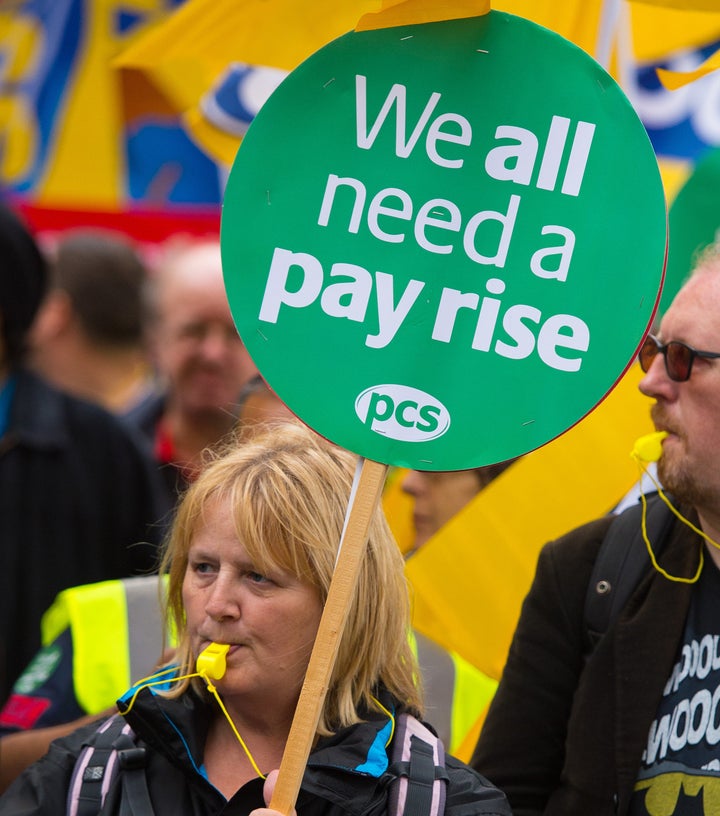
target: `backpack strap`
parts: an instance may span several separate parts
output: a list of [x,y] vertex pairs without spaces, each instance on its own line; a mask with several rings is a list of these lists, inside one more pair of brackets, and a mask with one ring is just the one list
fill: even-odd
[[123,719],[116,715],[103,722],[84,745],[74,767],[68,792],[66,816],[98,816],[101,812],[108,793],[117,775],[121,772],[122,795],[120,799],[119,816],[153,816],[154,812],[150,801],[145,773],[146,763],[146,750],[135,743],[133,731]]
[[395,778],[391,784],[388,796],[388,816],[440,816],[444,813],[448,776],[445,766],[445,752],[443,743],[431,730],[410,714],[403,712],[397,717],[391,753],[391,762],[389,770],[395,774]]
[[[599,550],[587,590],[584,611],[584,622],[587,645],[586,658],[592,652],[603,635],[618,616],[632,593],[651,566],[650,560],[642,533],[642,504],[639,502],[618,514],[611,524]],[[661,552],[673,523],[674,515],[661,498],[656,494],[647,499],[646,527],[648,536],[656,556]]]
[[118,753],[118,762],[121,773],[122,787],[122,792],[119,816],[153,816],[154,812],[150,799],[147,785],[146,768],[147,761],[145,748],[137,746],[129,734],[123,733],[115,742],[115,747]]

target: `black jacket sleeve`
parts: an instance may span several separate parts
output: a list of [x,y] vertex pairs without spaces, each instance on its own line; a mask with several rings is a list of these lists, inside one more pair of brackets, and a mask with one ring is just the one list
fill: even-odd
[[565,757],[565,741],[574,695],[583,666],[584,645],[583,614],[586,591],[594,560],[610,521],[600,518],[545,546],[539,556],[535,578],[523,605],[499,687],[491,705],[472,759],[472,766],[506,793],[515,816],[540,816],[560,779]]

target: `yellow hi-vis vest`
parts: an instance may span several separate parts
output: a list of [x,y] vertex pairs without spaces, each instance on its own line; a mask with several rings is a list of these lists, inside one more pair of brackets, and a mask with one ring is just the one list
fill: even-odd
[[73,677],[75,696],[80,706],[89,714],[97,714],[110,707],[135,682],[151,674],[158,664],[164,650],[161,604],[161,585],[156,575],[100,582],[66,589],[60,593],[41,619],[41,635],[43,647],[50,644],[66,629],[71,629],[73,648]]
[[449,752],[466,762],[470,759],[484,717],[498,684],[496,680],[489,677],[456,653],[448,651],[417,631],[412,631],[410,637],[411,645],[418,661],[425,694],[425,718],[435,729]]

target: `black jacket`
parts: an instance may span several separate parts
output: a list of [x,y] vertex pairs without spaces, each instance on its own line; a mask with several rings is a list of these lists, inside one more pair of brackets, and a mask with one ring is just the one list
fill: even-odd
[[0,596],[0,704],[5,701],[13,683],[40,647],[40,619],[59,591],[75,585],[128,576],[153,568],[161,529],[156,523],[169,510],[151,458],[140,440],[106,410],[57,391],[26,370],[15,373],[15,389],[6,433],[0,438],[0,575],[3,581]]
[[[652,568],[637,587],[617,619],[586,661],[587,645],[583,622],[585,597],[595,558],[613,517],[608,517],[588,524],[545,546],[539,557],[535,579],[523,606],[504,671],[471,763],[505,791],[516,816],[607,816],[627,813],[649,730],[677,654],[691,598],[692,585],[668,581]],[[702,539],[683,524],[675,520],[659,562],[672,575],[693,576],[697,566]],[[682,510],[696,525],[698,516]]]
[[[246,816],[253,808],[263,807],[262,780],[258,778],[246,783],[228,802],[200,773],[208,724],[217,711],[190,691],[177,700],[168,700],[154,694],[147,688],[141,691],[126,718],[148,752],[146,778],[155,816]],[[387,768],[385,745],[389,731],[389,719],[384,715],[369,713],[366,721],[321,740],[310,755],[296,806],[299,816],[381,816],[387,812],[387,789],[394,776]],[[8,790],[0,800],[0,816],[60,816],[64,813],[70,777],[81,746],[96,727],[91,726],[52,744],[49,754],[26,771]],[[471,769],[452,757],[447,757],[447,770],[450,778],[445,813],[449,816],[511,816],[505,797]],[[108,795],[103,813],[109,816],[118,815],[120,786],[118,777]],[[391,710],[396,707],[386,693],[379,698]]]

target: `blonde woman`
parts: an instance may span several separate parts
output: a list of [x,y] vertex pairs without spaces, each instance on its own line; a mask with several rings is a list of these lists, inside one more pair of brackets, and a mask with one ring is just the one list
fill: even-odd
[[[151,811],[158,816],[195,816],[215,814],[246,814],[265,806],[263,778],[279,767],[333,572],[353,478],[356,458],[295,423],[278,426],[248,442],[232,445],[205,468],[179,505],[163,563],[169,573],[168,608],[179,641],[174,665],[160,676],[131,690],[117,703],[137,745],[145,749],[143,774]],[[403,710],[421,718],[424,705],[416,682],[418,669],[408,644],[409,608],[402,558],[379,508],[371,524],[365,558],[297,803],[299,815],[384,814],[388,809],[388,789],[396,774],[389,761],[394,725]],[[62,814],[80,747],[94,734],[91,727],[53,744],[48,755],[29,769],[0,800],[0,814]],[[449,756],[446,814],[510,814],[504,796],[478,774]],[[212,644],[222,645],[226,669],[216,681],[197,675],[197,657]],[[128,803],[120,772],[107,793],[102,814],[121,814]]]

